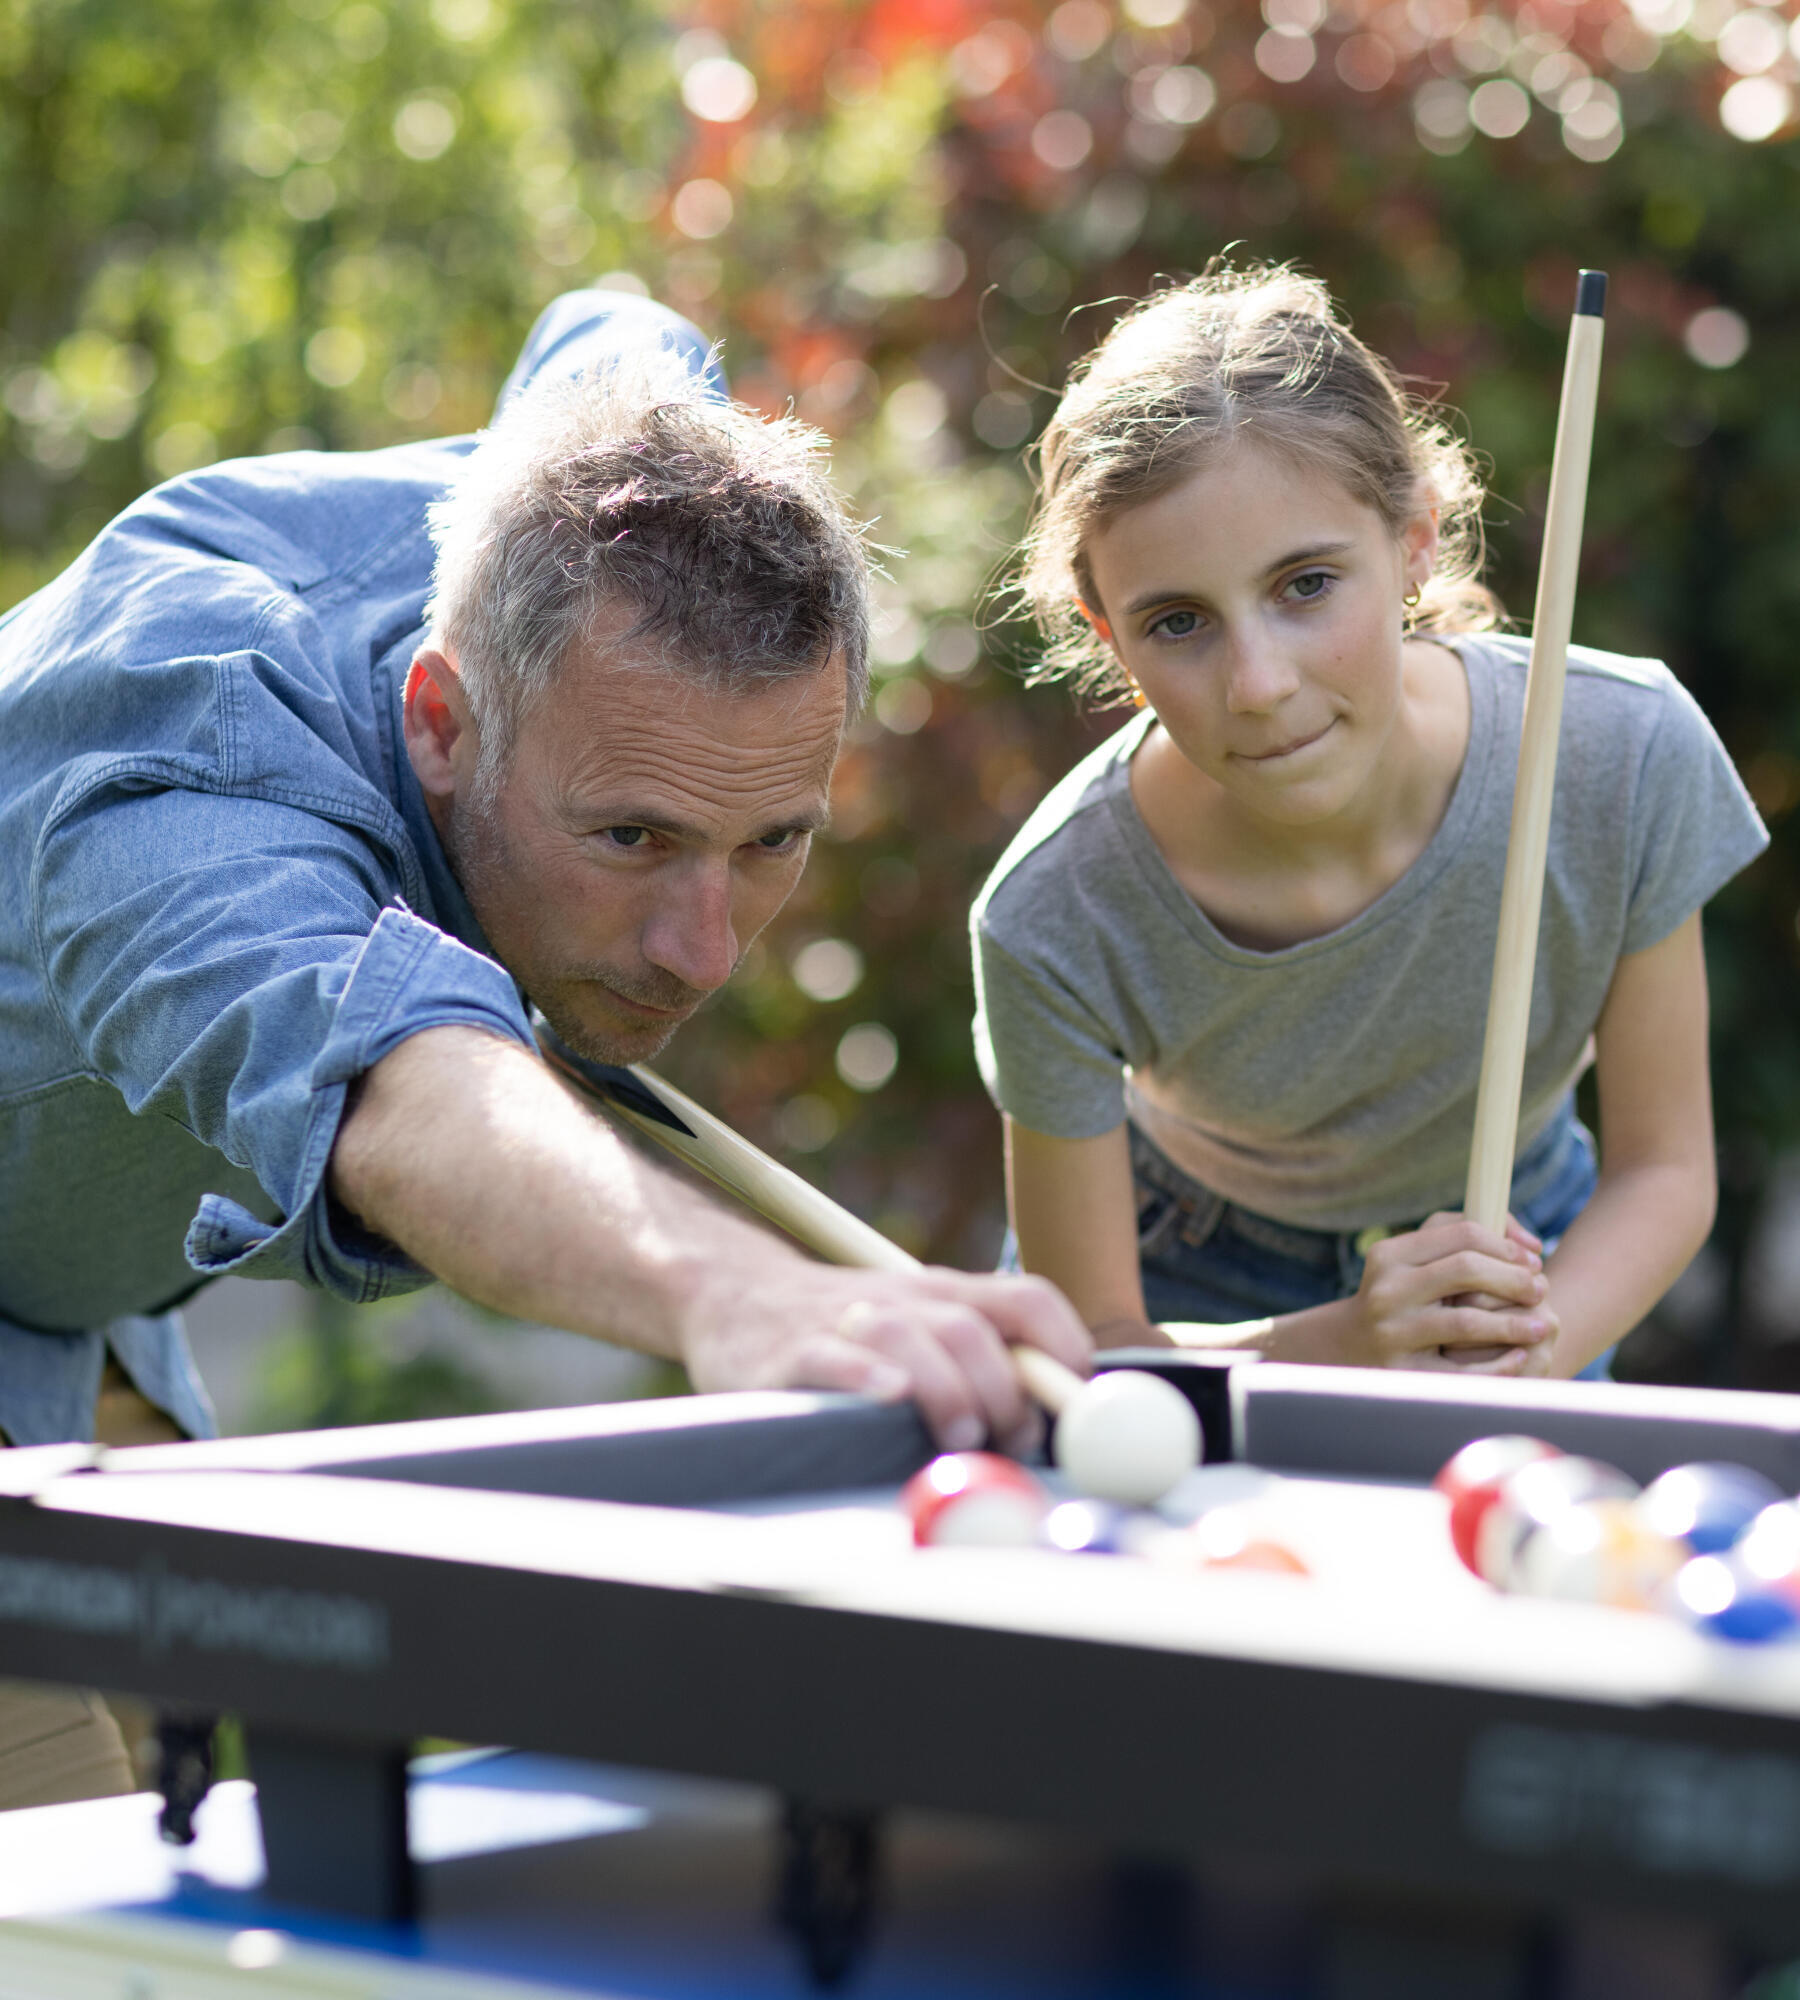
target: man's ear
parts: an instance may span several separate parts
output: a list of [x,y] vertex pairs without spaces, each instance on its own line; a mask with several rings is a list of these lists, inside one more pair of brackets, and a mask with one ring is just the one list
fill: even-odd
[[472,769],[480,744],[453,656],[427,645],[416,652],[408,672],[403,697],[403,730],[408,757],[428,798],[449,798]]

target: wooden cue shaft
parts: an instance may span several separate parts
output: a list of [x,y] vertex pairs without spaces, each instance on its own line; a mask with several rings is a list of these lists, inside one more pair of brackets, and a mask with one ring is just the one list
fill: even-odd
[[[631,1108],[568,1065],[550,1058],[557,1074],[587,1100],[632,1125],[826,1261],[850,1267],[914,1272],[924,1268],[919,1260],[760,1149],[645,1065],[629,1065],[630,1075],[644,1091],[662,1102],[687,1129],[682,1131]],[[1015,1343],[1008,1351],[1024,1391],[1053,1414],[1059,1414],[1082,1384],[1082,1378],[1041,1350]]]
[[1605,274],[1585,270],[1580,276],[1564,372],[1533,627],[1519,760],[1478,1091],[1464,1211],[1498,1233],[1508,1214],[1538,937],[1568,648],[1572,626],[1604,330]]

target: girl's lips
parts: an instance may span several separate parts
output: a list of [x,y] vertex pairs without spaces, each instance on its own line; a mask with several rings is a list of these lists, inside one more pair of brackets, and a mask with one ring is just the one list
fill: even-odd
[[1293,740],[1287,744],[1262,753],[1238,753],[1242,761],[1265,764],[1290,756],[1318,741],[1335,725],[1328,721],[1321,729],[1309,735]]

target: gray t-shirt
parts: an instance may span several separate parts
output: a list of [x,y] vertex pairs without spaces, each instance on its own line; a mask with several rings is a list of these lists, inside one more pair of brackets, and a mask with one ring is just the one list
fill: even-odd
[[[1462,1201],[1515,779],[1529,642],[1510,635],[1457,639],[1472,697],[1469,747],[1442,823],[1413,865],[1365,911],[1328,934],[1267,953],[1228,942],[1177,882],[1132,803],[1128,766],[1153,717],[1136,717],[1053,788],[1003,856],[973,909],[977,1055],[990,1095],[1020,1125],[1055,1137],[1095,1137],[1128,1118],[1202,1184],[1247,1208],[1296,1225],[1344,1231],[1414,1219]],[[1657,944],[1763,849],[1768,835],[1701,709],[1661,663],[1571,649],[1519,1127],[1520,1151],[1542,1131],[1579,1071],[1619,956]]]

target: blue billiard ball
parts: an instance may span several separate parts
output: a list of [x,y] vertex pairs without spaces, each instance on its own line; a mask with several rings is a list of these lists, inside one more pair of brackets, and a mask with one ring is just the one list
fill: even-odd
[[1703,1462],[1680,1466],[1662,1474],[1643,1493],[1635,1505],[1645,1524],[1657,1533],[1685,1541],[1696,1555],[1714,1555],[1730,1548],[1760,1512],[1785,1496],[1768,1478],[1736,1465]]
[[1695,1557],[1680,1572],[1672,1589],[1677,1607],[1697,1629],[1739,1645],[1756,1645],[1786,1639],[1800,1631],[1800,1612],[1789,1598],[1729,1556],[1710,1555]]
[[1050,1511],[1043,1524],[1043,1540],[1048,1546],[1071,1553],[1090,1554],[1116,1554],[1131,1553],[1146,1518],[1141,1511],[1102,1501],[1082,1499],[1064,1502]]

